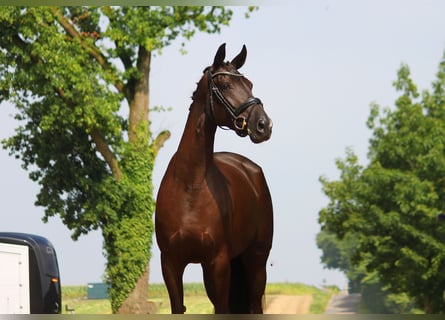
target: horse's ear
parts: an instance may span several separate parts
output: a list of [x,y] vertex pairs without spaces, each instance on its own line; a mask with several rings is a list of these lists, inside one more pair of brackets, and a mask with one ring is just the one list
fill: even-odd
[[224,62],[225,57],[226,53],[226,47],[225,49],[226,44],[224,42],[218,49],[214,59],[213,66],[215,68],[216,68],[222,65]]
[[243,47],[241,51],[231,62],[232,65],[237,69],[241,68],[244,64],[246,59],[247,54],[247,50],[245,45],[243,45]]

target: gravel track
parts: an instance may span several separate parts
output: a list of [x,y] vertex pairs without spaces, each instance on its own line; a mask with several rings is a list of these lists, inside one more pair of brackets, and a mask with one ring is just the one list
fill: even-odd
[[268,314],[308,314],[312,300],[312,295],[302,295],[298,296],[292,295],[268,295],[265,297],[266,307],[263,313]]

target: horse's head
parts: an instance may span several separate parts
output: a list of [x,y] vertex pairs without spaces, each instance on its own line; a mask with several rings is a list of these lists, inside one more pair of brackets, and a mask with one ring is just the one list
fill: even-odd
[[238,135],[243,137],[249,135],[250,139],[255,143],[259,143],[269,139],[272,131],[272,121],[265,112],[261,100],[253,96],[252,91],[252,83],[238,71],[243,65],[245,61],[247,53],[245,45],[239,54],[230,62],[224,62],[225,56],[225,43],[219,47],[214,59],[213,65],[205,70],[209,91],[209,110],[210,115],[218,126],[227,127],[235,131]]

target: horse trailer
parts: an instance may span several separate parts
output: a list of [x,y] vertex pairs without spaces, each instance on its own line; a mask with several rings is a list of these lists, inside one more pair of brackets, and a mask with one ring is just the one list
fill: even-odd
[[61,313],[61,290],[60,277],[56,253],[53,246],[46,238],[35,235],[22,233],[4,232],[0,232],[0,314],[56,314]]

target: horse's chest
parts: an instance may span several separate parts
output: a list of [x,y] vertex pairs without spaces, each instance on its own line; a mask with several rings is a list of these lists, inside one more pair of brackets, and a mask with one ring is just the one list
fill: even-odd
[[184,187],[184,191],[178,199],[181,204],[177,207],[181,211],[182,215],[194,215],[198,216],[200,220],[206,220],[209,222],[221,222],[217,220],[223,219],[230,215],[231,201],[228,191],[221,187],[217,190],[213,187],[206,184],[188,185]]

